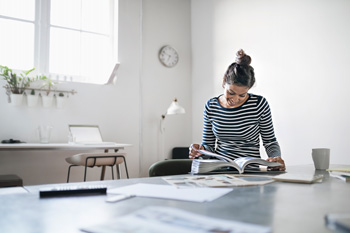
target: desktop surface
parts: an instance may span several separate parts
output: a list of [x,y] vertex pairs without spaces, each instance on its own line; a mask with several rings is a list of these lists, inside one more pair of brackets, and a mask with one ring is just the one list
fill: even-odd
[[0,232],[82,232],[78,229],[98,224],[111,224],[118,218],[148,206],[169,206],[199,214],[222,219],[258,224],[264,226],[271,227],[272,232],[276,233],[281,232],[285,233],[292,232],[332,232],[325,226],[325,215],[329,213],[349,213],[350,205],[348,201],[350,190],[350,185],[342,180],[329,176],[329,172],[314,170],[313,164],[303,166],[293,166],[287,167],[287,172],[292,172],[318,175],[323,173],[324,177],[323,183],[304,184],[296,183],[276,182],[261,186],[234,187],[232,191],[224,196],[211,202],[202,203],[143,197],[135,197],[114,203],[107,203],[105,195],[51,198],[39,199],[39,190],[51,187],[63,187],[75,185],[105,185],[109,189],[140,183],[169,185],[160,177],[142,178],[80,183],[50,185],[24,186],[29,193],[24,193],[0,196],[1,213],[0,220]]
[[0,151],[6,151],[27,150],[83,150],[104,149],[123,149],[126,147],[132,146],[130,145],[132,144],[104,142],[106,143],[100,142],[102,143],[85,143],[87,144],[81,143],[49,143],[45,144],[41,143],[13,143],[5,144],[1,143],[0,146]]

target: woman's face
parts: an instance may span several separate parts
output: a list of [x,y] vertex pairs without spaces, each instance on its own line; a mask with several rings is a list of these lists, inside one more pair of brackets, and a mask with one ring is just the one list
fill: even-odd
[[248,97],[248,93],[249,89],[247,86],[241,86],[234,84],[230,85],[225,83],[224,85],[223,83],[224,91],[224,96],[226,100],[226,104],[230,107],[237,107],[244,103]]

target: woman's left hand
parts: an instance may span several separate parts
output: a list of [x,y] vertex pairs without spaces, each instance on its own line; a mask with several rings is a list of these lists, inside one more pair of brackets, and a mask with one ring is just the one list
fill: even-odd
[[270,157],[265,160],[272,162],[276,162],[281,163],[281,166],[270,168],[268,169],[273,170],[285,171],[286,169],[285,163],[283,159],[279,156],[275,157]]

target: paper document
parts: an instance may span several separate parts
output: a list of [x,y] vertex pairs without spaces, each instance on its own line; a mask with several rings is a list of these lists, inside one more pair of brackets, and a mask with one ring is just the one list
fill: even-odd
[[126,186],[120,188],[108,189],[107,192],[109,194],[116,194],[133,195],[143,197],[149,197],[166,199],[170,199],[186,201],[199,202],[209,202],[214,200],[232,191],[232,188],[222,188],[218,189],[212,188],[192,188],[180,189],[170,185],[148,184],[140,183],[137,184]]
[[239,175],[221,174],[223,175],[218,175],[196,176],[187,176],[181,177],[183,176],[177,177],[178,176],[170,177],[164,177],[163,180],[179,188],[194,187],[231,187],[260,185],[264,185],[275,181],[269,176],[245,175]]
[[125,216],[121,217],[110,223],[83,228],[81,231],[93,233],[128,233],[132,232],[153,233],[211,233],[215,232],[240,233],[267,233],[271,232],[271,228],[263,226],[235,221],[224,220],[205,216],[170,207],[160,207],[150,206]]
[[324,177],[322,174],[318,175],[310,174],[300,174],[287,173],[279,175],[273,177],[273,179],[277,181],[288,182],[303,183],[307,183],[322,182]]

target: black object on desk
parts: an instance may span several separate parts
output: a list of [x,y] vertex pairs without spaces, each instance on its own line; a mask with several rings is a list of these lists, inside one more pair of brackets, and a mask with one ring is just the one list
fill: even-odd
[[107,187],[97,186],[89,186],[79,187],[73,186],[70,186],[66,187],[59,187],[40,190],[40,198],[57,197],[79,196],[102,195],[106,195],[107,191]]
[[0,142],[6,144],[19,143],[26,143],[19,140],[11,139],[8,140],[3,140]]

